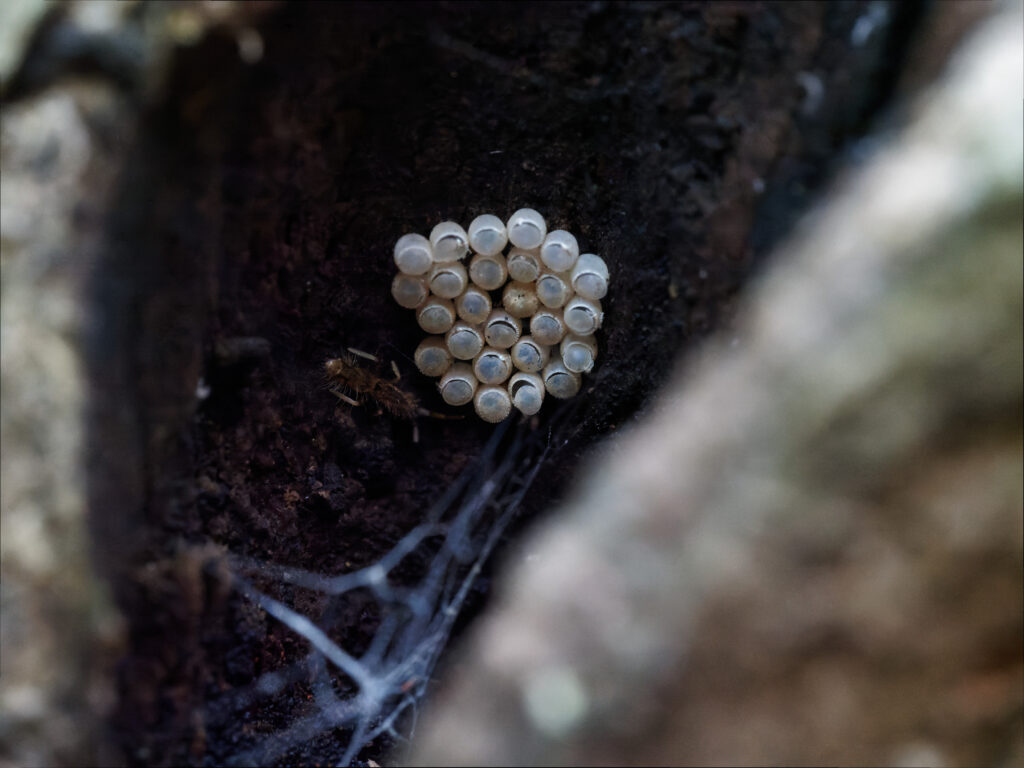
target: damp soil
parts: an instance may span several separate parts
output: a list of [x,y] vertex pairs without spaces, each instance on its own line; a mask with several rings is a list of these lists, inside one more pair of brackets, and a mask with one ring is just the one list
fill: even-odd
[[[885,67],[898,59],[911,10],[898,10],[859,48],[849,41],[866,4],[374,4],[287,4],[262,20],[263,58],[253,65],[240,62],[235,39],[220,33],[176,54],[167,91],[146,115],[110,221],[111,245],[93,285],[99,316],[92,350],[94,527],[101,564],[110,575],[129,630],[114,726],[130,765],[220,764],[309,709],[309,687],[262,708],[215,718],[208,703],[305,654],[305,643],[238,595],[225,577],[228,554],[335,575],[371,565],[418,523],[433,500],[470,464],[494,429],[465,410],[447,408],[409,359],[423,332],[389,296],[393,241],[406,231],[427,233],[436,222],[532,206],[605,258],[612,274],[598,367],[588,376],[573,419],[552,444],[511,536],[556,504],[588,446],[640,417],[679,358],[710,332],[727,325],[742,287],[828,178],[844,146],[864,131],[884,102]],[[395,419],[371,400],[353,408],[327,391],[322,366],[350,346],[377,356],[364,367],[389,380],[396,363],[402,388],[429,410],[456,418]],[[331,637],[355,653],[368,645],[378,617],[356,594],[336,618]],[[320,764],[336,758],[347,734],[328,732],[287,753],[287,763]],[[517,428],[547,430],[553,407]],[[284,591],[297,608],[315,614],[314,598]],[[466,612],[471,617],[487,600],[484,577]],[[382,739],[359,756],[380,761],[390,744]]]

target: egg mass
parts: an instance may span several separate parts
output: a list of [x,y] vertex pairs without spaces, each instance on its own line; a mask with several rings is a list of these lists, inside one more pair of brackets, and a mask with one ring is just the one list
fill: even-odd
[[491,212],[476,216],[465,229],[455,221],[439,222],[428,235],[405,233],[394,244],[393,259],[398,271],[391,285],[392,296],[401,307],[415,310],[418,325],[428,334],[412,355],[420,373],[439,379],[438,390],[446,404],[457,407],[472,404],[478,417],[489,423],[500,423],[516,409],[525,417],[538,414],[547,395],[564,400],[580,393],[583,375],[593,370],[599,349],[594,334],[603,325],[604,313],[600,301],[606,297],[611,283],[607,264],[597,253],[582,253],[576,236],[564,228],[549,231],[547,221],[536,209],[523,207],[504,220]]

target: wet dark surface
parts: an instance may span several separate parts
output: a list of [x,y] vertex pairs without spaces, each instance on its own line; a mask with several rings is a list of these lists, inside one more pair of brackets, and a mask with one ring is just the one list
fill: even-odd
[[[372,564],[420,520],[430,504],[472,460],[493,430],[466,409],[449,409],[410,360],[423,332],[389,296],[394,240],[407,231],[427,233],[435,223],[532,206],[607,260],[612,276],[597,368],[585,380],[582,408],[558,434],[523,509],[520,527],[557,501],[588,445],[640,416],[682,352],[729,319],[741,285],[828,177],[832,158],[880,104],[870,76],[889,53],[883,27],[862,49],[850,49],[850,31],[864,4],[690,4],[291,5],[267,17],[264,60],[249,68],[238,61],[234,41],[216,36],[180,54],[166,103],[150,114],[125,178],[123,201],[113,216],[111,253],[96,291],[105,314],[94,356],[101,403],[95,419],[99,549],[119,552],[117,564],[107,563],[131,628],[116,726],[131,764],[219,764],[308,710],[308,689],[228,719],[206,707],[211,700],[305,654],[306,643],[239,597],[222,578],[227,553],[334,575]],[[355,409],[327,392],[322,365],[350,346],[379,356],[365,367],[389,379],[392,360],[402,373],[401,385],[430,409],[464,419],[418,419],[418,443],[412,423],[391,417],[369,402]],[[353,652],[365,647],[377,626],[373,606],[355,594],[334,618],[332,637]],[[288,754],[289,763],[328,763],[346,734],[328,732]],[[308,594],[277,592],[311,616],[324,607]],[[813,74],[825,94],[815,106],[800,72]],[[519,429],[546,429],[550,403],[537,420]],[[468,613],[483,605],[482,585]],[[381,757],[382,742],[362,756]]]

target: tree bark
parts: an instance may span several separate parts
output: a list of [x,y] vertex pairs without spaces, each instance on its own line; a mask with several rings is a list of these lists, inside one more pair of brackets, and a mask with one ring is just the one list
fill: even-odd
[[[915,4],[716,3],[406,4],[204,3],[117,4],[85,1],[64,5],[0,3],[27,13],[0,28],[3,117],[3,673],[0,677],[0,756],[20,764],[106,762],[104,722],[129,764],[223,763],[309,711],[308,689],[285,693],[264,707],[223,715],[214,702],[252,686],[262,673],[302,658],[304,642],[227,587],[227,555],[335,574],[371,565],[407,533],[488,441],[492,429],[471,419],[423,420],[416,444],[412,424],[339,404],[322,383],[323,362],[351,345],[399,363],[404,388],[432,410],[444,409],[430,380],[416,376],[408,357],[421,336],[415,322],[388,297],[394,239],[438,222],[533,205],[606,257],[613,273],[598,363],[569,427],[551,432],[551,412],[516,428],[550,435],[551,449],[524,504],[524,524],[560,500],[584,450],[644,414],[677,360],[714,329],[728,326],[745,283],[842,162],[843,154],[908,86],[901,76],[909,58],[918,84],[944,56],[945,43],[926,57],[908,55],[923,19],[949,19]],[[348,648],[366,647],[378,625],[372,610],[355,600],[338,610],[331,636]],[[340,754],[346,734],[329,730],[288,754],[289,762],[323,762]],[[469,599],[471,615],[486,603],[487,573]],[[742,403],[722,401],[712,418],[726,420]],[[97,574],[105,578],[124,622],[119,626]],[[389,745],[379,741],[362,758],[379,757]]]

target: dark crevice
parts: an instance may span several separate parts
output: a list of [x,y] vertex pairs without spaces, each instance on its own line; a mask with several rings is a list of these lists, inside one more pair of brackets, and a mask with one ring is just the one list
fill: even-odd
[[[308,711],[301,688],[237,717],[220,717],[209,702],[304,654],[305,643],[213,579],[227,553],[333,575],[370,565],[419,522],[425,510],[479,453],[493,430],[466,410],[448,409],[408,359],[422,335],[411,314],[390,300],[393,242],[406,231],[428,232],[434,223],[531,205],[607,259],[613,276],[597,365],[524,502],[513,536],[561,497],[587,447],[641,416],[680,356],[729,319],[750,271],[810,204],[844,146],[865,129],[890,96],[888,71],[898,60],[922,10],[897,10],[886,46],[853,49],[848,38],[866,4],[374,4],[286,4],[262,23],[265,58],[251,67],[238,61],[236,40],[218,33],[177,55],[163,103],[146,114],[110,219],[110,247],[93,283],[100,318],[91,352],[94,527],[131,629],[116,727],[131,765],[221,764]],[[429,409],[464,419],[419,419],[417,443],[411,424],[365,405],[347,407],[327,390],[322,363],[352,346],[380,356],[366,368],[389,378],[392,359],[404,374],[400,385]],[[857,73],[876,72],[854,110],[803,115],[798,74],[814,70],[839,99]],[[348,648],[366,647],[379,619],[352,594],[331,607],[333,638]],[[325,762],[338,754],[345,734],[329,731],[288,754],[288,763]],[[489,572],[471,597],[459,629],[485,604]],[[410,561],[392,575],[399,582],[419,577],[421,565]],[[536,428],[551,425],[554,411],[546,406]],[[379,743],[361,757],[379,759],[387,744]],[[309,599],[310,616],[327,609]]]

